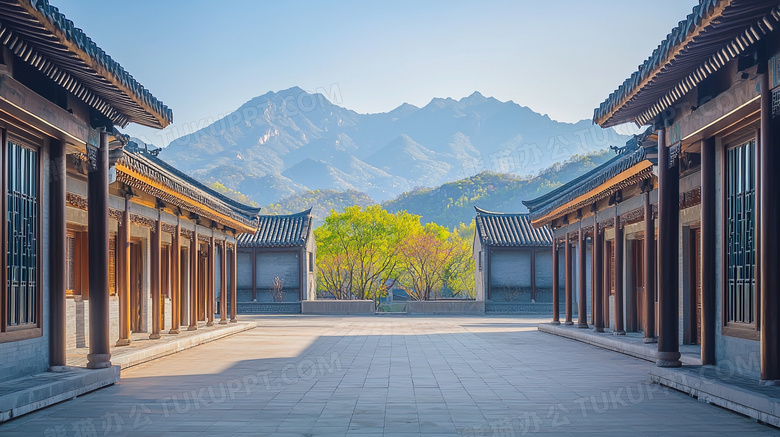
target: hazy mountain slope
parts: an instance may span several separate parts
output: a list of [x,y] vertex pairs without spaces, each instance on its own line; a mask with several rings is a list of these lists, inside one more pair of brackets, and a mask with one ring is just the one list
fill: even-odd
[[314,191],[308,191],[291,196],[281,200],[280,202],[271,204],[264,207],[261,212],[264,214],[291,214],[303,211],[311,208],[315,226],[319,226],[332,209],[342,213],[346,207],[357,205],[363,207],[376,204],[369,196],[362,192],[352,190],[343,192],[332,190],[316,190]]
[[383,203],[383,207],[392,212],[405,210],[413,214],[421,215],[424,223],[434,222],[451,228],[460,223],[469,223],[475,215],[474,205],[487,210],[499,212],[526,212],[525,208],[521,201],[535,198],[588,171],[608,160],[613,156],[610,151],[601,153],[575,157],[568,162],[554,166],[531,178],[522,178],[514,175],[485,172],[463,179],[447,183],[432,189],[419,189],[404,193],[397,198]]

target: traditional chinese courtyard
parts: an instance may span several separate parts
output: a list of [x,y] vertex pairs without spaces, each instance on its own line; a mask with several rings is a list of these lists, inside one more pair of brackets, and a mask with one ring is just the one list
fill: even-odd
[[515,436],[534,434],[561,435],[776,435],[777,430],[650,382],[649,362],[537,331],[537,324],[546,320],[516,317],[395,317],[256,316],[257,328],[163,358],[123,370],[120,383],[0,425],[1,436],[69,436],[132,435],[140,436],[249,435],[299,436],[324,435],[450,435]]

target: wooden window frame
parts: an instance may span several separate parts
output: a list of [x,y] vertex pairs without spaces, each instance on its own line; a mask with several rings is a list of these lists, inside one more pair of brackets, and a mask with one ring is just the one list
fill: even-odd
[[[75,291],[77,288],[76,272],[77,266],[76,249],[77,233],[72,230],[66,230],[66,261],[70,261],[71,265],[66,262],[66,270],[65,274],[66,286],[66,297],[71,298],[76,294]],[[68,287],[72,282],[72,287]],[[71,247],[71,241],[73,242]]]
[[[21,146],[30,148],[38,153],[37,176],[37,191],[36,196],[38,204],[37,230],[36,289],[36,304],[35,309],[36,323],[22,326],[8,326],[8,267],[7,256],[0,257],[0,280],[3,284],[0,288],[0,343],[13,342],[42,337],[43,333],[43,268],[42,257],[47,256],[43,252],[44,229],[43,221],[45,202],[43,198],[43,192],[44,148],[42,144],[28,139],[22,135],[15,135],[6,128],[1,128],[0,133],[0,138],[2,142],[0,146],[0,164],[3,170],[3,174],[0,180],[0,207],[4,223],[8,221],[8,207],[7,203],[8,195],[8,143],[12,140]],[[5,223],[0,233],[0,239],[7,252],[8,239]]]
[[[755,129],[738,136],[735,136],[721,147],[721,174],[720,178],[721,198],[721,270],[721,335],[757,341],[761,340],[757,322],[760,311],[759,295],[757,284],[754,297],[755,315],[753,323],[728,322],[728,254],[727,250],[728,238],[728,233],[726,229],[728,222],[727,201],[728,155],[729,149],[743,146],[750,142],[755,142],[754,150],[757,154],[759,144]],[[754,159],[755,167],[754,174],[758,174],[758,159]],[[759,215],[756,198],[756,215]],[[754,238],[756,229],[754,227]]]

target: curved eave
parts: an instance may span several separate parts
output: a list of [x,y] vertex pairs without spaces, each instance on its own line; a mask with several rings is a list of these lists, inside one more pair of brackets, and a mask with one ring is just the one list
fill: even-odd
[[602,184],[577,197],[572,200],[561,205],[549,212],[535,217],[532,214],[531,221],[536,228],[549,224],[554,220],[577,210],[585,205],[594,203],[609,196],[618,190],[634,184],[642,180],[652,178],[652,164],[649,160],[644,160],[611,178]]
[[250,248],[298,248],[306,246],[313,222],[310,209],[295,214],[281,215],[272,215],[258,216],[258,225],[255,232],[239,234],[237,238],[237,243],[239,247]]
[[774,30],[780,20],[780,8],[773,0],[703,0],[685,20],[681,22],[654,51],[650,57],[594,111],[593,121],[604,128],[630,122],[641,126],[650,123],[667,108],[673,105],[705,79],[744,52],[755,43]]
[[543,247],[551,245],[553,240],[552,230],[548,227],[537,227],[533,226],[527,214],[490,212],[475,206],[477,212],[476,223],[477,230],[476,235],[483,245],[498,247],[515,247],[520,248]]
[[[34,60],[33,66],[45,69],[44,73],[56,82],[109,117],[114,123],[123,127],[132,122],[154,128],[164,128],[173,122],[173,112],[155,97],[77,27],[46,0],[19,0],[13,3],[36,21],[25,23],[29,31],[34,25],[46,31],[36,39],[31,39],[27,47],[13,51],[27,62]],[[105,109],[102,105],[107,105],[123,115],[118,116]],[[91,91],[79,90],[77,85],[83,85]]]
[[121,163],[116,163],[117,180],[170,203],[184,210],[189,211],[236,230],[236,232],[252,232],[256,229],[257,225],[256,221],[238,218],[239,217],[231,217],[204,204],[182,193],[176,191],[167,186],[144,175]]

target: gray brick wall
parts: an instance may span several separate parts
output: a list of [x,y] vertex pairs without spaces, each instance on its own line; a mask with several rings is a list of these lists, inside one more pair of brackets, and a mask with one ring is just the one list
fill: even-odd
[[[66,303],[66,344],[67,348],[85,348],[89,346],[89,300],[77,299],[68,299]],[[112,296],[109,305],[109,344],[114,345],[119,336],[119,311],[118,300],[116,296]]]
[[552,288],[552,253],[550,248],[550,251],[537,251],[535,254],[535,272],[536,288]]
[[490,275],[491,289],[504,288],[502,287],[515,288],[522,288],[531,287],[530,262],[531,257],[530,252],[526,250],[508,251],[500,250],[502,251],[492,251],[490,255]]
[[251,252],[239,250],[237,257],[237,283],[238,289],[251,289],[252,283],[252,256]]

